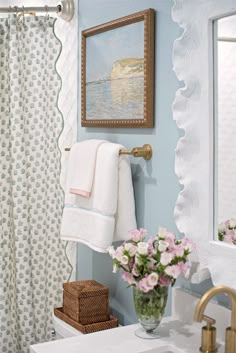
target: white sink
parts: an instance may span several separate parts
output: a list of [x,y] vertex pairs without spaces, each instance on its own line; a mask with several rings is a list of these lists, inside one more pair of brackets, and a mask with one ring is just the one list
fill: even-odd
[[177,348],[171,345],[164,345],[166,346],[162,346],[151,349],[143,352],[144,353],[183,353],[183,351],[178,349],[175,349]]

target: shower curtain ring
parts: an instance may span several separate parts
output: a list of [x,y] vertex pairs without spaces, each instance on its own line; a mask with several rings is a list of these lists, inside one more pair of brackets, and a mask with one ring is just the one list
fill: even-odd
[[16,14],[17,16],[19,9],[17,6],[16,6],[14,6],[14,11]]
[[22,11],[23,12],[19,13],[19,17],[22,16],[22,22],[25,27],[25,9],[23,5],[22,7]]
[[47,21],[49,17],[49,12],[48,7],[49,6],[45,5],[45,23]]
[[10,6],[9,5],[8,12],[8,18],[7,23],[9,27],[11,15],[12,11],[12,7]]

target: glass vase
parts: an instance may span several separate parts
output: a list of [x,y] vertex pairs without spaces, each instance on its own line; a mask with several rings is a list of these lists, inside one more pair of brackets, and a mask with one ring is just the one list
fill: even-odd
[[168,296],[168,287],[164,287],[156,286],[155,288],[147,293],[143,292],[136,287],[133,288],[134,300],[134,305],[137,316],[140,323],[142,327],[135,332],[138,337],[145,338],[156,338],[157,334],[156,334],[155,330],[158,326],[164,314]]

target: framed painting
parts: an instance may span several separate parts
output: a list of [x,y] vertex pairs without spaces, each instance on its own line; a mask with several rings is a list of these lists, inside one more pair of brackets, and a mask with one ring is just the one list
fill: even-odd
[[81,78],[82,82],[81,103],[81,125],[85,127],[111,127],[152,128],[154,123],[153,115],[154,111],[154,9],[148,9],[143,11],[82,31],[82,67]]

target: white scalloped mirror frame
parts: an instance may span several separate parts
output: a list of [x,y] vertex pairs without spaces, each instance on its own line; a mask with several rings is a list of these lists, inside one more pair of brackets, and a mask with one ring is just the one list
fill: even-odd
[[178,142],[176,149],[175,171],[183,188],[178,197],[176,204],[174,215],[178,229],[192,240],[196,245],[195,261],[197,265],[195,273],[191,276],[191,281],[197,283],[211,276],[214,285],[223,284],[236,288],[236,247],[222,242],[214,241],[213,232],[213,99],[213,65],[212,20],[231,14],[236,12],[236,0],[175,0],[172,12],[172,18],[183,30],[182,36],[175,41],[173,52],[173,60],[174,70],[179,81],[183,82],[183,87],[178,90],[173,105],[173,115],[178,127],[184,130],[185,134]]

